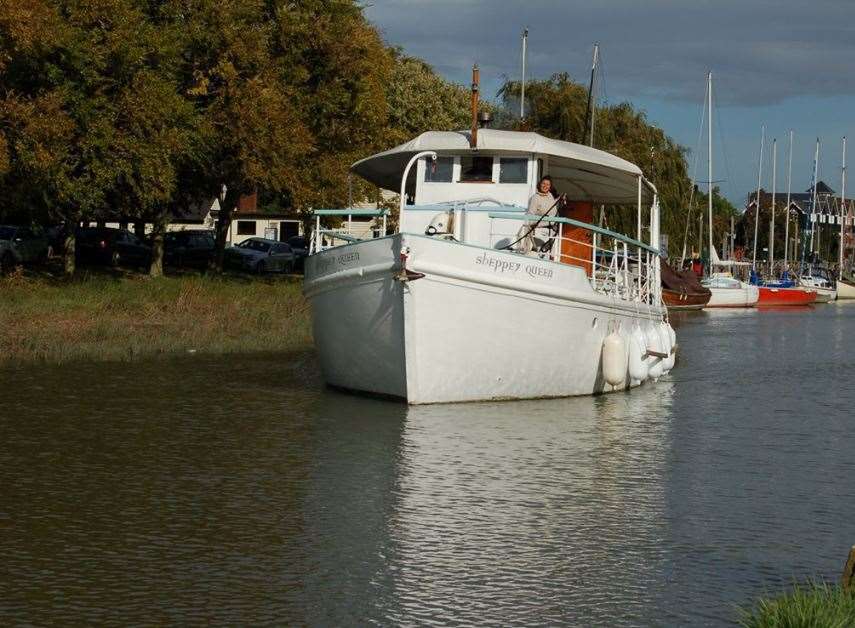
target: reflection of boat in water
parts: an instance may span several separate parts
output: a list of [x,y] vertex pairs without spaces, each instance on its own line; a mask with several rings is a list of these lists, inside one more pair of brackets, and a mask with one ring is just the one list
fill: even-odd
[[[326,382],[339,387],[401,397],[413,403],[572,396],[628,389],[673,368],[675,340],[662,305],[659,276],[659,209],[655,188],[635,165],[602,151],[529,133],[478,129],[475,120],[469,132],[426,132],[407,143],[353,164],[352,171],[380,187],[401,192],[399,232],[367,240],[321,225],[321,220],[340,219],[359,212],[350,209],[316,211],[316,227],[306,267],[304,291],[312,306],[315,342]],[[640,226],[642,213],[649,216],[650,243],[591,224],[593,203],[609,205],[635,204]],[[548,174],[569,201],[561,210],[557,201],[546,215],[527,213],[526,207],[542,175]],[[535,244],[532,253],[522,247],[530,240]],[[385,212],[375,212],[385,226]]]

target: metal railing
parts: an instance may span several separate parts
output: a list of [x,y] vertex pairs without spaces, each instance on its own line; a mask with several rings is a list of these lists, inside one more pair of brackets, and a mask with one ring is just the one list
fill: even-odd
[[[315,219],[315,226],[310,237],[310,253],[316,253],[343,243],[359,242],[366,238],[356,236],[353,227],[353,217],[369,217],[382,219],[378,229],[378,235],[385,236],[387,232],[387,224],[388,210],[382,209],[365,209],[348,208],[344,209],[317,209],[312,212]],[[321,222],[323,217],[347,218],[339,228],[322,228]]]
[[[519,230],[512,233],[503,233],[495,230],[495,226],[509,220],[541,224],[531,235],[542,244],[536,248],[535,255],[556,262],[578,266],[584,269],[594,290],[598,292],[621,300],[658,306],[662,297],[659,279],[659,251],[650,245],[598,226],[567,218],[539,216],[514,212],[492,212],[488,215],[493,219],[491,224],[490,243],[494,247],[506,242],[511,243],[519,238]],[[567,234],[567,229],[584,229],[592,234],[591,241],[576,239]],[[578,253],[580,247],[584,252],[584,257]]]

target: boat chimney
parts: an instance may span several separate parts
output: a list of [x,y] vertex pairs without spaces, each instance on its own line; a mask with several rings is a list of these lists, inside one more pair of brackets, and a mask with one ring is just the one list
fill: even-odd
[[492,114],[488,111],[481,111],[478,116],[478,119],[480,128],[484,128],[489,127],[492,121]]
[[478,113],[479,105],[479,69],[477,64],[473,65],[472,78],[471,109],[471,125],[470,146],[473,150],[477,150]]

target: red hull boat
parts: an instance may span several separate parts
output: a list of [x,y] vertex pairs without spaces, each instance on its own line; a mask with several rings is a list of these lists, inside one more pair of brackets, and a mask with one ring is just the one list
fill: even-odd
[[808,290],[798,287],[771,287],[759,286],[759,299],[756,306],[802,306],[814,303],[816,299],[816,291]]

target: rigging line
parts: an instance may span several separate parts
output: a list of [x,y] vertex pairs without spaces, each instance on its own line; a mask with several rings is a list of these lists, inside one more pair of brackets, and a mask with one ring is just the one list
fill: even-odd
[[608,104],[608,98],[606,88],[606,76],[604,60],[602,49],[601,47],[598,53],[598,68],[597,68],[600,85],[597,91],[602,93],[602,105],[604,106]]
[[733,178],[729,167],[729,163],[727,155],[726,145],[724,139],[723,125],[721,121],[721,113],[718,103],[714,100],[714,106],[716,122],[721,150],[722,159],[724,162],[726,179],[719,181],[727,183],[728,193],[729,197],[733,198]]

